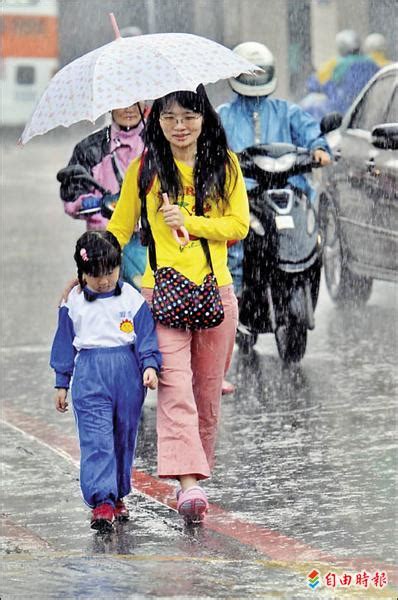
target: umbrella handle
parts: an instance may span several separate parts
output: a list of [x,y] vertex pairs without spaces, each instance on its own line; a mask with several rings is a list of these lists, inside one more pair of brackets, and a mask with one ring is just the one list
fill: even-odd
[[[181,240],[177,234],[177,230],[173,229],[172,230],[173,237],[175,238],[176,242],[182,246],[184,246],[188,244],[189,240],[189,234],[185,227],[181,226],[179,229],[183,235],[185,240]],[[163,203],[164,206],[170,206],[170,202],[167,193],[162,193]]]
[[109,15],[111,22],[115,35],[115,39],[121,38],[121,36],[117,23],[116,19],[113,12],[112,11]]

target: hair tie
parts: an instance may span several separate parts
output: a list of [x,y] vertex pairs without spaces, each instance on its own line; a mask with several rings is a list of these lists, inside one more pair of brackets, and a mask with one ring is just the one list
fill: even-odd
[[89,258],[88,257],[87,252],[85,248],[82,248],[80,251],[80,255],[82,259],[84,262],[88,262]]

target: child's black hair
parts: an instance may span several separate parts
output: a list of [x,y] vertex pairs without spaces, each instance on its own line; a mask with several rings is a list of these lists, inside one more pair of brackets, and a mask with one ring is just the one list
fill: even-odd
[[[122,251],[119,243],[115,236],[109,231],[87,231],[77,240],[74,257],[77,267],[77,273],[79,282],[81,287],[85,288],[84,274],[94,277],[102,276],[111,272],[117,267],[121,265],[122,255]],[[85,294],[86,300],[91,301],[96,299],[95,294]],[[118,282],[114,291],[116,296],[121,294],[121,288]]]

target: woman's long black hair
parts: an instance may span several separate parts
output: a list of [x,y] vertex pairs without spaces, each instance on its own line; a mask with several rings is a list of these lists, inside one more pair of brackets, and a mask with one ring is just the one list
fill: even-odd
[[225,187],[227,171],[236,178],[236,171],[235,166],[228,153],[228,147],[225,133],[218,115],[212,106],[208,98],[203,85],[199,85],[196,92],[184,91],[174,92],[154,101],[146,124],[144,137],[145,145],[139,179],[139,193],[142,204],[142,219],[144,231],[147,225],[146,220],[146,194],[157,174],[159,178],[162,190],[168,193],[170,197],[176,199],[183,191],[178,171],[174,161],[170,145],[164,136],[159,123],[160,114],[174,101],[187,110],[202,114],[203,118],[202,130],[197,142],[197,151],[194,168],[195,206],[195,214],[202,215],[205,197],[221,199],[223,203],[227,204],[229,199]]

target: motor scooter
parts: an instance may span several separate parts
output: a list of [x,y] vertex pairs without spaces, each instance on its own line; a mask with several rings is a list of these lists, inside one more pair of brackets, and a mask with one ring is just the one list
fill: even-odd
[[315,209],[311,201],[303,191],[289,184],[288,179],[294,175],[308,173],[320,164],[314,162],[312,151],[286,143],[273,143],[249,147],[238,155],[244,177],[255,179],[256,186],[248,191],[250,210],[250,226],[248,235],[244,241],[243,276],[243,289],[240,302],[238,331],[236,340],[241,351],[248,353],[256,343],[259,334],[272,332],[275,336],[278,351],[281,358],[285,363],[298,362],[304,357],[307,341],[307,332],[315,327],[314,313],[318,297],[321,269],[321,242]]

